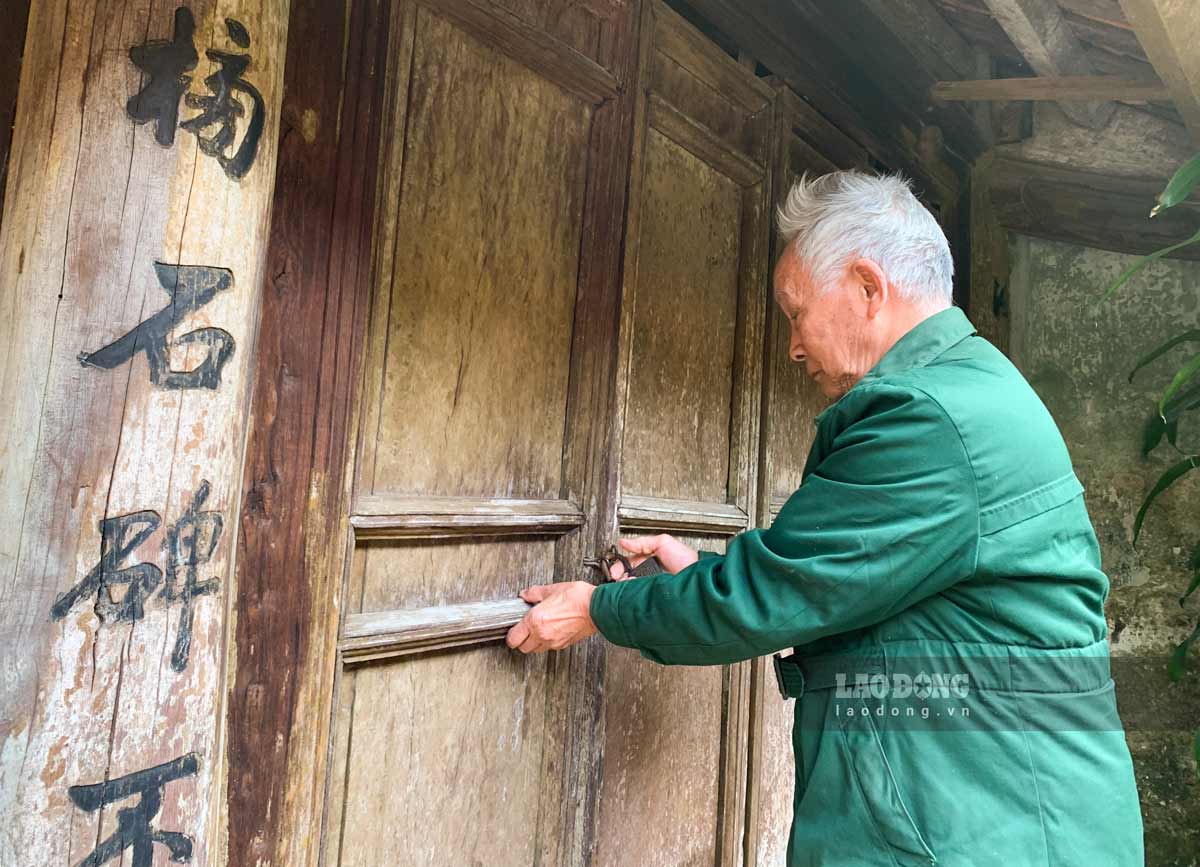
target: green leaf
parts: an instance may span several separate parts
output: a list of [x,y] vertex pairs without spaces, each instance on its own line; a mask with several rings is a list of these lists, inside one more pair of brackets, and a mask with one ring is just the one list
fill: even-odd
[[1163,412],[1159,417],[1161,421],[1165,420],[1168,424],[1177,420],[1181,415],[1194,409],[1200,408],[1200,382],[1173,397],[1163,408]]
[[1165,408],[1167,403],[1200,369],[1200,353],[1189,361],[1175,376],[1160,400],[1159,405],[1159,413],[1165,417]]
[[1105,301],[1109,296],[1150,263],[1178,250],[1193,244],[1200,243],[1200,230],[1197,233],[1186,240],[1159,250],[1140,258],[1117,279],[1112,285],[1108,287],[1098,303]]
[[1180,597],[1179,602],[1180,606],[1183,606],[1188,598],[1200,585],[1200,568],[1195,573],[1185,593]]
[[1145,422],[1141,451],[1141,455],[1144,459],[1158,446],[1167,430],[1167,424],[1159,414],[1151,413]]
[[1191,646],[1200,634],[1200,623],[1198,623],[1189,636],[1177,646],[1168,665],[1168,676],[1173,681],[1178,681],[1185,672],[1188,653]]
[[1154,217],[1161,211],[1174,206],[1185,200],[1196,186],[1200,183],[1200,154],[1197,154],[1179,168],[1157,198],[1157,205],[1150,211],[1150,218]]
[[1151,503],[1165,490],[1179,478],[1191,470],[1200,466],[1200,455],[1191,455],[1165,471],[1160,477],[1153,488],[1144,500],[1135,519],[1133,543],[1135,548],[1141,530],[1145,515]]
[[1195,340],[1200,340],[1200,329],[1192,329],[1170,339],[1139,359],[1129,374],[1128,381],[1132,383],[1135,374],[1141,369],[1179,344]]
[[1194,732],[1193,749],[1193,757],[1197,764],[1196,770],[1198,779],[1200,779],[1200,727]]
[[1200,544],[1198,544],[1192,554],[1189,564],[1193,570],[1200,571]]

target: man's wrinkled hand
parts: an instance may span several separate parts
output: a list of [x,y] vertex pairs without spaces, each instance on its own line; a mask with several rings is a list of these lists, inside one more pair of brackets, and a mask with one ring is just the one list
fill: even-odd
[[591,596],[596,586],[584,581],[574,581],[532,586],[521,591],[519,595],[525,601],[534,604],[521,621],[510,629],[505,637],[507,645],[524,653],[534,653],[549,650],[561,650],[598,632],[589,612]]

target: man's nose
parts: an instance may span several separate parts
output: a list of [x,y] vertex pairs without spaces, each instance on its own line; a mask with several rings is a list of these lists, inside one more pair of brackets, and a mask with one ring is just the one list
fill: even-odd
[[793,362],[802,363],[806,360],[806,353],[803,348],[798,342],[793,340],[790,345],[789,350],[789,357]]

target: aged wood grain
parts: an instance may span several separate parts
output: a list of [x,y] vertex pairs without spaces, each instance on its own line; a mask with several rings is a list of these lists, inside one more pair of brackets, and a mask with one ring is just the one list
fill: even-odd
[[561,483],[562,425],[545,423],[564,416],[575,281],[578,266],[589,110],[584,103],[516,60],[484,45],[432,12],[418,11],[397,237],[422,239],[400,250],[393,275],[374,467],[368,490],[464,496],[556,497]]
[[425,654],[356,669],[342,821],[339,865],[369,867],[384,864],[443,867],[480,863],[509,867],[526,867],[539,861],[539,796],[545,786],[542,767],[544,730],[550,722],[546,708],[546,655],[521,656],[500,643],[462,651]]
[[[605,660],[605,757],[598,817],[597,843],[592,863],[596,867],[623,867],[631,863],[654,867],[727,863],[718,856],[717,824],[721,780],[723,693],[729,674],[726,667],[662,667],[646,661],[633,649],[609,646]],[[724,551],[724,538],[674,534],[686,544],[720,553]]]
[[[660,2],[643,7],[641,68],[627,234],[616,416],[623,437],[618,474],[622,499],[619,512],[623,532],[664,531],[690,538],[696,529],[737,533],[753,508],[766,282],[767,207],[774,99],[771,89]],[[740,862],[743,835],[749,711],[749,669],[743,664],[715,669],[661,668],[635,654],[608,647],[604,670],[605,724],[594,864],[622,864],[634,850],[650,865]],[[700,541],[708,550],[723,548],[723,536]]]
[[228,716],[228,848],[230,864],[299,865],[315,863],[320,836],[334,666],[332,635],[338,622],[344,551],[330,541],[344,533],[348,494],[344,470],[361,330],[366,310],[382,80],[381,57],[388,31],[387,5],[376,2],[335,3],[299,0],[291,8],[279,162],[256,371],[239,538],[235,666],[231,676]]
[[25,0],[13,4],[3,28],[0,32],[0,218],[2,218],[10,149],[12,141],[12,129],[17,105],[19,81],[30,3]]
[[[1195,234],[1200,228],[1200,207],[1189,202],[1162,213],[1153,220],[1148,219],[1147,203],[1152,203],[1166,181],[1139,180],[1036,164],[998,157],[992,164],[988,177],[991,200],[998,223],[1005,228],[1025,234],[1121,252],[1143,254],[1174,244]],[[1200,252],[1193,247],[1180,249],[1173,255],[1178,258],[1200,259]]]
[[1108,75],[1042,77],[944,81],[936,82],[930,90],[931,99],[968,101],[991,100],[1002,101],[1011,100],[1051,101],[1106,98],[1114,100],[1133,101],[1163,100],[1169,98],[1166,86],[1154,79],[1134,79]]
[[349,664],[469,644],[477,644],[502,639],[510,628],[522,619],[531,606],[519,598],[419,609],[404,609],[347,616],[339,645],[344,661]]
[[[129,47],[172,37],[174,7],[143,2],[40,2],[31,7],[0,246],[0,404],[0,514],[7,529],[0,544],[0,644],[4,670],[0,692],[0,823],[0,863],[78,863],[117,827],[118,804],[94,811],[73,807],[67,787],[118,778],[194,752],[196,770],[165,786],[156,826],[190,836],[194,864],[222,858],[217,828],[222,774],[221,725],[227,623],[251,361],[254,352],[275,152],[287,3],[191,3],[198,59],[189,93],[205,95],[204,79],[217,69],[205,50],[243,53],[227,32],[225,17],[238,19],[251,39],[245,77],[261,94],[266,111],[256,159],[241,181],[233,181],[187,130],[175,129],[172,147],[156,144],[152,127],[133,123],[125,104],[144,84]],[[171,329],[172,340],[201,327],[222,328],[236,344],[215,388],[173,389],[153,385],[145,352],[107,369],[83,366],[78,357],[110,343],[171,303],[155,272],[155,263],[227,269],[231,285]],[[177,649],[183,603],[166,601],[162,590],[147,599],[142,619],[102,623],[96,610],[98,600],[127,600],[132,588],[111,575],[138,562],[166,570],[168,533],[204,488],[200,507],[223,521],[211,557],[199,565],[198,579],[218,583],[192,601],[191,646]],[[85,593],[53,620],[55,599],[86,577],[104,556],[126,552],[101,549],[100,522],[140,512],[152,531],[111,569],[109,585]],[[204,360],[204,346],[186,342],[168,350],[170,368],[186,371]],[[193,108],[180,105],[180,120],[196,115]]]
[[[590,849],[598,711],[594,683],[568,676],[570,668],[594,669],[590,644],[565,655],[526,659],[494,641],[511,621],[515,592],[528,584],[583,577],[582,560],[612,535],[616,501],[608,473],[618,270],[631,104],[632,10],[587,6],[568,13],[559,2],[422,4],[397,3],[387,41],[385,142],[375,222],[375,272],[363,370],[361,448],[350,459],[357,482],[343,549],[350,555],[341,663],[402,652],[404,662],[338,668],[338,684],[323,706],[335,712],[325,845],[329,862],[464,863],[477,845],[460,841],[464,827],[480,830],[479,848],[501,863],[579,863]],[[383,796],[372,777],[378,749],[391,749],[398,733],[455,743],[462,769],[399,762]],[[478,734],[529,698],[535,720],[516,755]],[[511,689],[504,674],[522,667],[522,681]],[[436,654],[408,652],[432,641],[443,649]],[[479,614],[449,617],[447,608]]]

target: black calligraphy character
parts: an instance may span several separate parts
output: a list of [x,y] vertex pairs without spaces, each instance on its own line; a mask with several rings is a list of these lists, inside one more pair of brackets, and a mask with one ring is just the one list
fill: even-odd
[[[186,105],[201,110],[200,114],[183,122],[180,127],[196,135],[201,152],[216,157],[229,178],[242,178],[252,166],[264,125],[265,105],[262,96],[254,86],[241,77],[252,59],[249,54],[235,54],[209,49],[205,56],[219,64],[219,69],[203,81],[213,95],[207,96],[186,95]],[[230,158],[224,153],[234,142],[237,121],[245,112],[243,105],[233,96],[236,91],[252,102],[252,113],[241,144]],[[249,48],[250,36],[244,26],[234,19],[226,19],[227,32],[234,43],[243,48]],[[205,136],[204,130],[214,125],[217,131]]]
[[[80,599],[95,595],[95,612],[102,622],[127,621],[133,622],[143,619],[145,601],[159,586],[163,575],[157,566],[145,562],[121,569],[121,564],[160,526],[160,516],[152,511],[141,511],[102,520],[100,524],[101,540],[101,555],[99,563],[77,584],[56,599],[50,611],[54,620],[62,619]],[[121,585],[126,585],[124,593],[119,595],[113,591]]]
[[136,805],[118,810],[118,828],[75,867],[96,867],[122,856],[123,851],[132,847],[131,867],[152,867],[154,843],[165,846],[172,861],[179,863],[191,861],[194,841],[181,832],[156,830],[150,823],[161,809],[165,785],[182,777],[195,775],[199,767],[199,756],[195,753],[189,753],[174,760],[115,779],[88,785],[75,785],[68,788],[69,797],[80,809],[91,812],[134,795],[141,795]]
[[[187,315],[206,305],[218,293],[232,285],[232,272],[225,268],[177,265],[155,262],[154,266],[160,284],[172,298],[168,305],[113,342],[91,353],[81,353],[78,358],[83,366],[111,369],[129,361],[138,351],[146,353],[151,382],[169,389],[215,388],[220,384],[222,369],[234,352],[235,342],[232,334],[220,328],[206,327],[183,334],[170,345],[168,339],[169,332]],[[169,349],[185,347],[195,345],[205,348],[205,359],[190,370],[178,371],[170,368]]]
[[199,511],[209,497],[210,485],[208,481],[202,481],[191,503],[181,518],[167,530],[163,546],[166,559],[166,580],[162,593],[168,603],[182,601],[177,638],[171,660],[172,668],[179,673],[186,668],[190,651],[193,616],[192,600],[198,596],[215,593],[219,586],[219,578],[198,581],[199,567],[209,562],[217,546],[223,527],[223,516],[217,511]]
[[130,60],[149,77],[141,90],[127,101],[127,113],[138,124],[155,121],[155,139],[161,145],[170,147],[173,143],[178,120],[179,102],[192,79],[185,73],[195,68],[199,58],[193,43],[194,19],[189,9],[181,6],[175,10],[172,40],[154,40],[129,48]]

